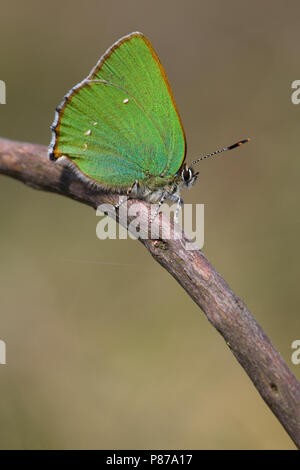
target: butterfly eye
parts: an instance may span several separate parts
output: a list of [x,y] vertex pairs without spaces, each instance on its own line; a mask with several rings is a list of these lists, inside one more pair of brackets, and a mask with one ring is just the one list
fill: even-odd
[[193,177],[193,173],[191,169],[186,167],[182,170],[182,176],[181,174],[182,179],[185,183],[189,183],[187,182],[191,181],[192,177]]

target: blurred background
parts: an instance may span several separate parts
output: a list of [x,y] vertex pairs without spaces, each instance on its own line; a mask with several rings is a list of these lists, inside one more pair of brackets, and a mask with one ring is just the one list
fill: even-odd
[[[0,447],[4,449],[104,448],[119,449],[293,449],[294,445],[265,404],[218,334],[183,290],[149,255],[139,242],[133,240],[101,241],[96,238],[96,225],[99,220],[91,208],[57,195],[38,192],[0,174],[0,337],[7,345],[7,365],[0,366]],[[167,72],[184,125],[188,143],[187,161],[245,137],[252,137],[252,142],[241,149],[200,163],[200,183],[184,194],[185,202],[205,203],[205,237],[204,252],[237,294],[245,301],[299,380],[300,367],[291,363],[291,342],[300,338],[299,296],[299,173],[300,169],[299,136],[300,107],[291,103],[291,82],[299,78],[299,33],[300,5],[298,1],[274,2],[266,1],[176,0],[54,1],[49,2],[2,0],[0,18],[0,79],[7,83],[7,105],[0,105],[1,137],[48,145],[55,108],[69,89],[84,78],[107,48],[120,37],[138,29],[150,39]]]

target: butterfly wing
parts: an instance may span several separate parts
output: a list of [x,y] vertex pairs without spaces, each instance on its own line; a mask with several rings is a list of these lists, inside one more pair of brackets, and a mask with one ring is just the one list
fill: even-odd
[[52,127],[53,135],[49,150],[51,158],[57,159],[64,155],[87,177],[106,187],[130,187],[136,179],[146,185],[148,179],[162,175],[167,179],[173,177],[180,167],[185,156],[185,138],[183,128],[167,78],[160,62],[149,41],[140,33],[133,33],[118,41],[104,54],[87,78],[73,88],[65,97],[58,109]]

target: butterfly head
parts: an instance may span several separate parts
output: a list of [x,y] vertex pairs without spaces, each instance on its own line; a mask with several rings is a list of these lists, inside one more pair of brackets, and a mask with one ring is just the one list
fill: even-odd
[[182,168],[180,175],[182,183],[184,187],[188,188],[194,185],[198,178],[199,172],[195,172],[193,168],[186,165]]

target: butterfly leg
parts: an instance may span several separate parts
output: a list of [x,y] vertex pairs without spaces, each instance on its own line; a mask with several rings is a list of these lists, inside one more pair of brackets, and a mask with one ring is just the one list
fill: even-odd
[[178,219],[179,213],[182,208],[183,202],[184,202],[182,198],[180,197],[178,193],[173,193],[169,194],[168,193],[167,198],[172,202],[178,203],[177,204],[174,216],[174,222],[177,223],[178,223]]
[[154,221],[158,214],[162,205],[168,196],[169,195],[168,192],[163,192],[163,193],[159,201],[156,209],[154,214],[151,219],[151,224]]
[[174,218],[175,223],[178,223],[178,219],[179,213],[182,208],[183,202],[184,202],[182,198],[178,195],[177,198],[177,205]]
[[119,202],[115,205],[115,209],[117,210],[119,209],[121,205],[125,203],[127,199],[127,196],[123,196],[122,198],[119,198]]
[[137,180],[136,179],[132,186],[128,189],[127,194],[128,197],[133,197],[133,198],[138,195],[139,191],[139,184]]
[[126,195],[121,198],[119,198],[119,202],[115,205],[115,209],[118,210],[121,205],[125,203],[128,198],[130,198],[131,195],[135,196],[138,192],[139,185],[137,179],[133,184],[127,191]]

